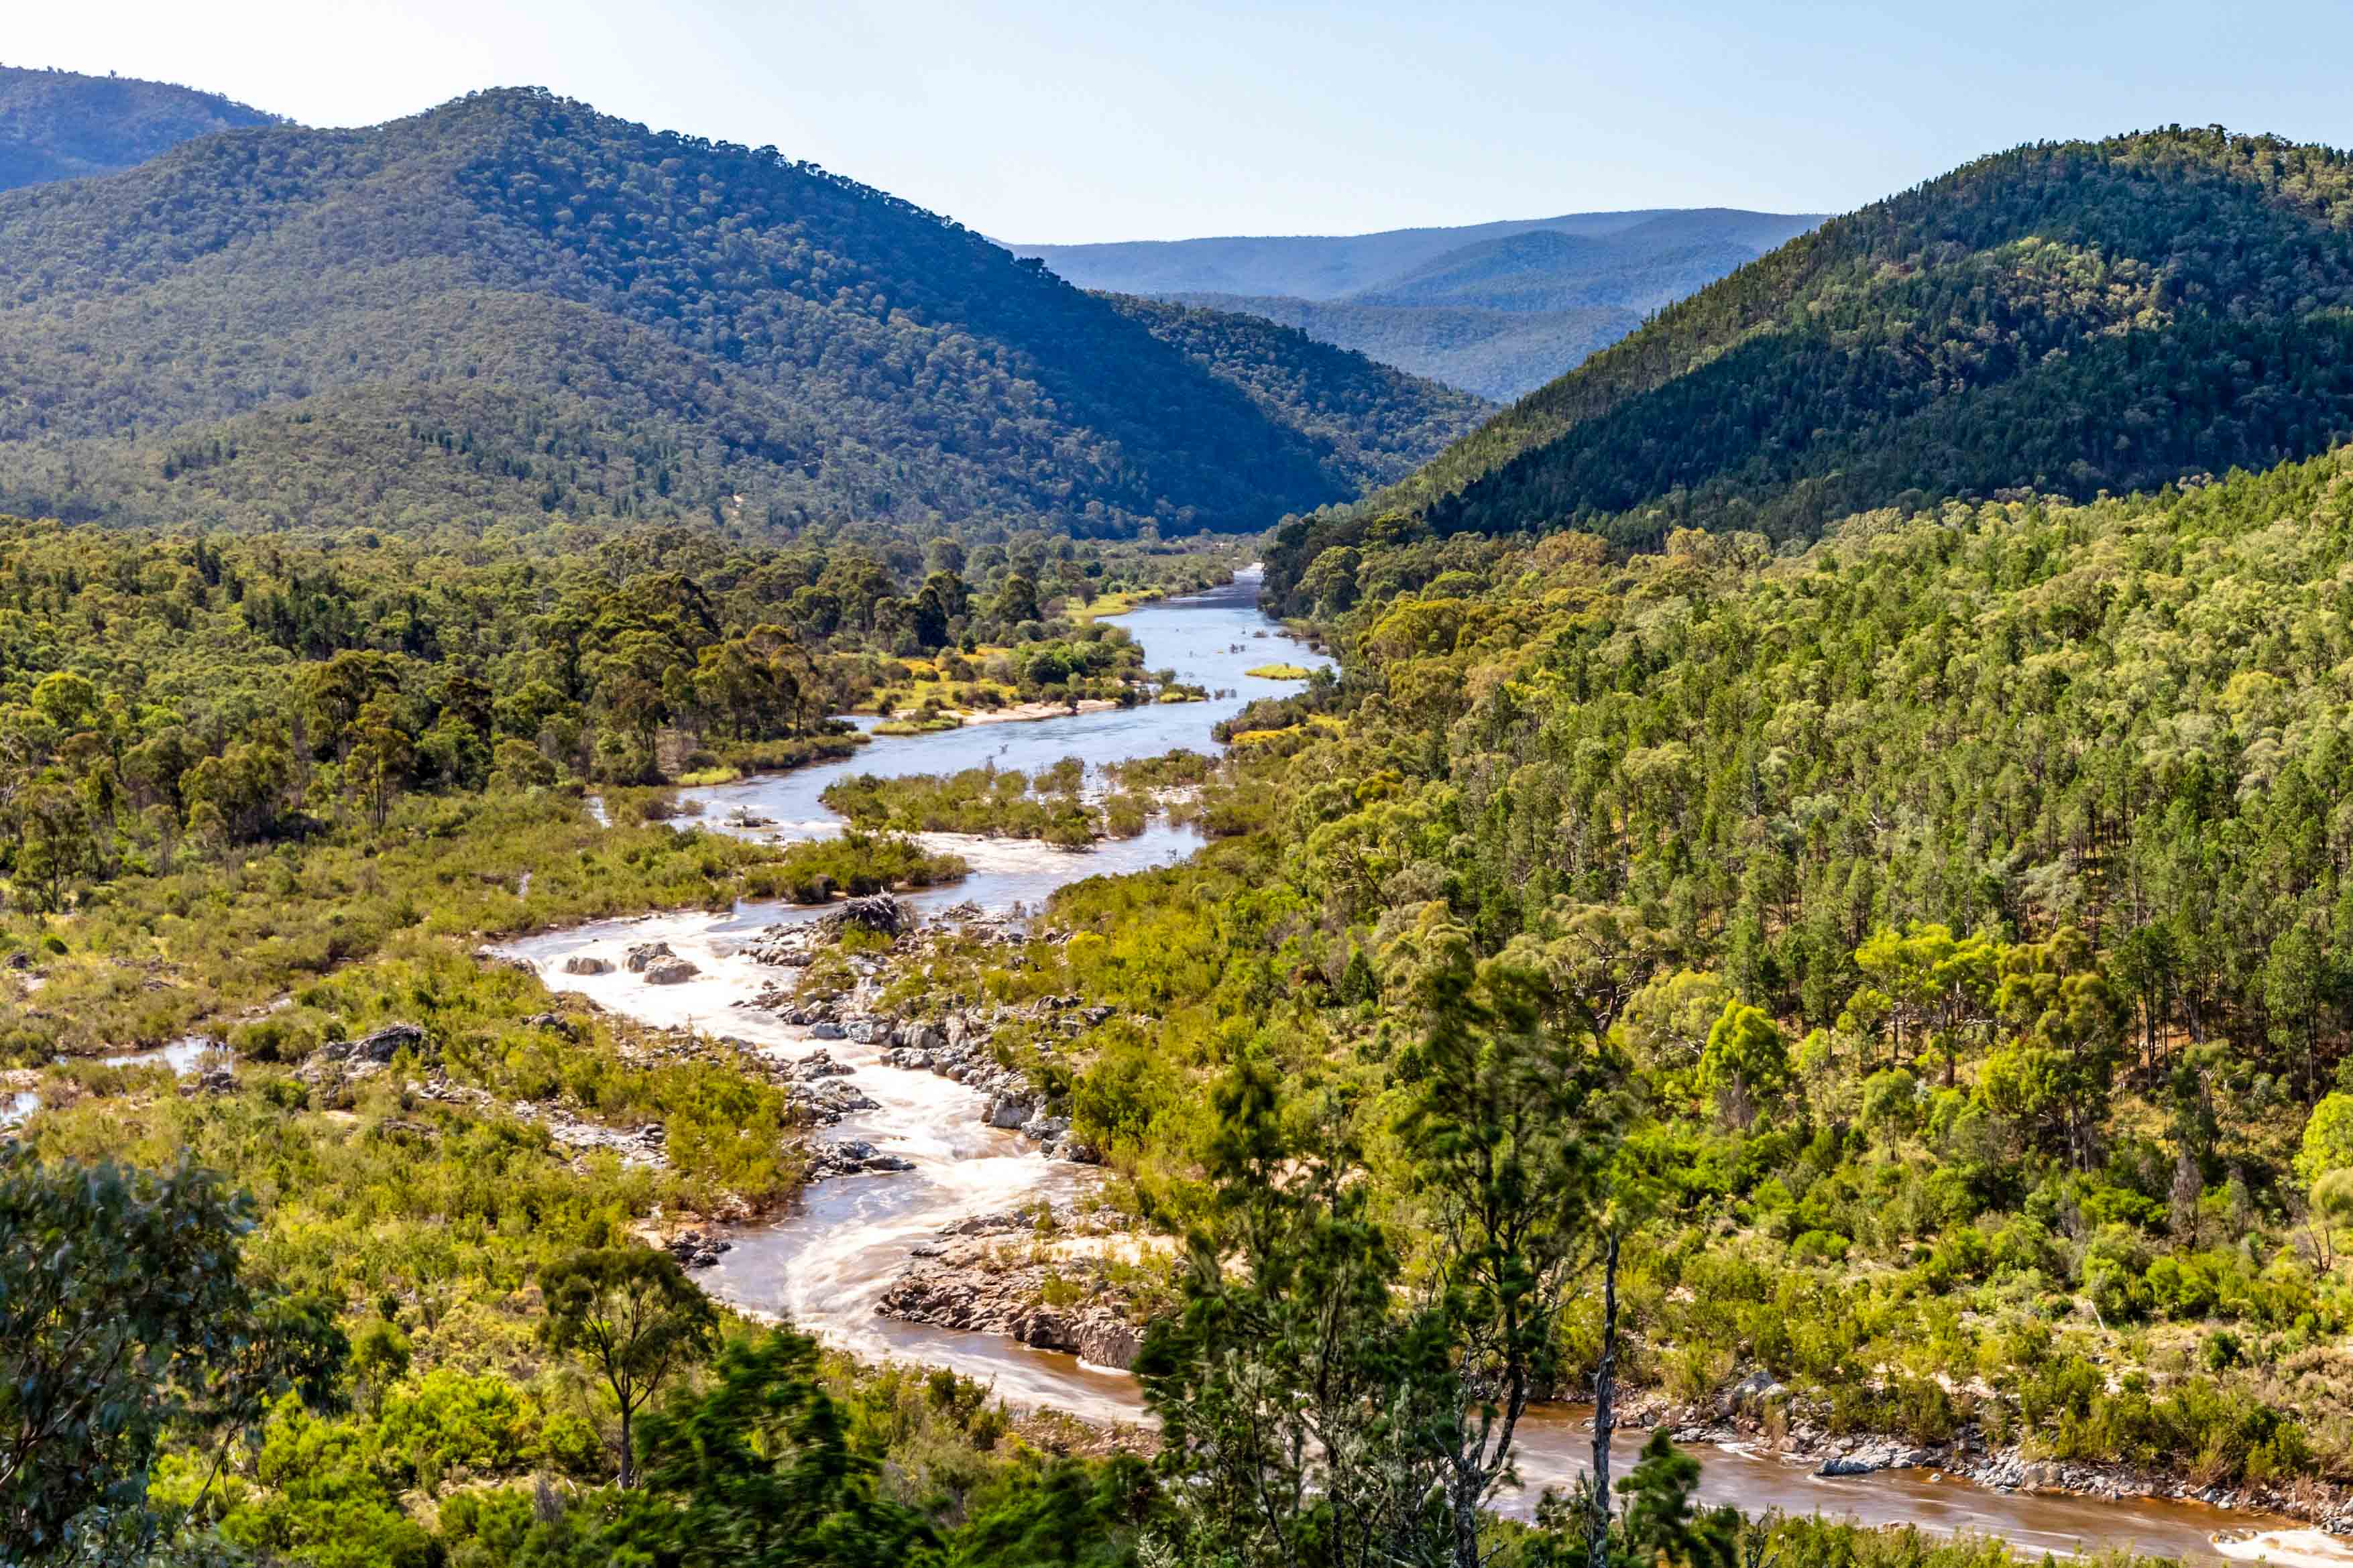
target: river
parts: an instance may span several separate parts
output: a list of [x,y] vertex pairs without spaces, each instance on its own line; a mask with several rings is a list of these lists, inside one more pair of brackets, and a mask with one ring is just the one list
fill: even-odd
[[[828,1137],[864,1139],[914,1163],[905,1173],[839,1178],[816,1184],[788,1217],[733,1231],[733,1248],[700,1277],[714,1294],[743,1308],[776,1314],[860,1356],[944,1366],[987,1382],[1014,1405],[1056,1407],[1096,1422],[1140,1421],[1144,1415],[1132,1378],[988,1335],[923,1328],[877,1316],[873,1307],[918,1245],[956,1220],[1042,1197],[1076,1196],[1097,1176],[1087,1168],[1049,1162],[1018,1135],[980,1125],[976,1092],[944,1078],[884,1067],[879,1048],[844,1040],[826,1043],[879,1109],[848,1117]],[[1253,665],[1326,662],[1285,640],[1257,610],[1255,572],[1221,590],[1141,607],[1124,620],[1156,668],[1229,696],[1205,703],[1165,704],[874,741],[850,760],[689,793],[710,826],[762,838],[796,839],[838,833],[840,824],[818,799],[828,782],[848,773],[946,773],[988,763],[1031,772],[1074,755],[1091,767],[1177,748],[1211,749],[1211,727],[1253,698],[1297,689],[1245,674]],[[1997,1535],[2031,1550],[2070,1554],[2105,1545],[2211,1561],[2210,1532],[2222,1526],[2279,1523],[2181,1503],[2009,1495],[1912,1470],[1831,1479],[1771,1458],[1726,1449],[1704,1454],[1702,1497],[1754,1513],[1771,1509]],[[758,903],[720,916],[699,912],[572,927],[511,945],[556,983],[649,1024],[692,1026],[797,1058],[813,1047],[809,1032],[737,1005],[773,973],[742,956],[743,943],[769,924],[815,918],[821,910]],[[974,901],[995,911],[1038,907],[1053,889],[1083,876],[1134,870],[1181,859],[1199,840],[1156,819],[1143,836],[1074,854],[1024,842],[927,836],[926,841],[965,856],[974,871],[963,883],[914,896],[919,908]],[[1564,1486],[1584,1469],[1591,1438],[1580,1410],[1554,1406],[1525,1424],[1518,1467],[1525,1483],[1503,1506],[1523,1513],[1544,1486]],[[625,970],[592,976],[559,975],[565,958],[587,952],[616,959],[627,943],[664,940],[702,971],[684,984],[649,987]],[[1641,1433],[1619,1443],[1618,1474],[1630,1467]]]

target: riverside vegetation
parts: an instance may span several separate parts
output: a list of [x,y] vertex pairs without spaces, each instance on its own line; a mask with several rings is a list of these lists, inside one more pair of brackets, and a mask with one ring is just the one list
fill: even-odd
[[[819,715],[993,649],[1110,647],[1103,675],[1141,670],[1111,625],[1066,611],[1197,568],[1152,552],[978,530],[956,552],[888,531],[776,546],[712,524],[655,533],[532,528],[280,538],[12,527],[0,569],[10,1053],[41,1104],[0,1153],[0,1532],[25,1560],[443,1564],[1041,1563],[2000,1564],[2006,1550],[1698,1508],[1695,1461],[1656,1435],[1637,1468],[1506,1523],[1490,1513],[1529,1402],[1588,1389],[1710,1407],[1764,1373],[1764,1425],[2015,1445],[2318,1510],[2353,1476],[2345,1244],[2353,1212],[2353,989],[2345,972],[2353,488],[2327,344],[2343,159],[2276,143],[2177,133],[2013,154],[1806,238],[1666,316],[1397,492],[1284,530],[1269,585],[1342,659],[1229,722],[1217,767],[1161,758],[1128,788],[1196,787],[1210,845],[1183,866],[1064,888],[1026,942],[937,950],[890,997],[1082,998],[1088,1026],[1048,1053],[1008,1028],[995,1045],[1107,1160],[1110,1199],[1183,1242],[1137,1364],[1160,1440],[1131,1457],[944,1374],[843,1365],[792,1332],[718,1315],[644,1239],[783,1201],[803,1176],[791,1089],[725,1039],[634,1027],[474,952],[482,936],[627,909],[695,907],[952,871],[887,836],[787,853],[674,824],[663,777],[837,740]],[[880,816],[987,823],[1032,808],[985,777],[856,789]],[[1736,418],[1669,421],[1679,397],[1738,396],[1763,372],[1811,437],[1731,452]],[[234,1072],[52,1063],[195,1029],[229,1043]],[[2178,374],[2213,395],[2166,425],[2116,403]],[[2083,417],[1988,424],[1964,386]],[[1968,364],[1946,357],[1997,316],[2025,347]],[[2144,275],[2135,242],[2231,233]],[[2255,474],[2185,475],[2207,456],[2289,460]]]

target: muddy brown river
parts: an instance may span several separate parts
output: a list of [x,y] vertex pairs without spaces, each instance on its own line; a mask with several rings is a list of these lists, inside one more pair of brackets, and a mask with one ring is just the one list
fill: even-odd
[[[913,1163],[907,1173],[834,1178],[813,1186],[788,1217],[732,1232],[734,1247],[700,1279],[730,1303],[782,1317],[860,1356],[947,1367],[988,1383],[1013,1405],[1058,1408],[1099,1423],[1145,1419],[1131,1377],[990,1335],[923,1328],[877,1316],[874,1305],[918,1245],[955,1221],[1037,1199],[1079,1195],[1098,1175],[1088,1168],[1048,1161],[1018,1135],[981,1126],[977,1092],[941,1077],[885,1067],[879,1048],[839,1039],[824,1043],[880,1108],[847,1118],[826,1137],[864,1140]],[[1146,647],[1148,664],[1229,696],[1207,703],[1150,706],[1023,723],[992,724],[874,742],[846,762],[693,792],[711,827],[785,840],[838,833],[840,824],[818,800],[827,783],[845,773],[944,773],[986,763],[1032,771],[1074,755],[1091,767],[1181,747],[1212,750],[1210,728],[1251,698],[1296,689],[1244,674],[1254,665],[1323,662],[1285,640],[1257,609],[1254,573],[1224,590],[1140,608],[1123,622]],[[1703,1498],[1755,1514],[1770,1509],[1998,1536],[2026,1549],[2066,1557],[2116,1545],[2193,1560],[2215,1560],[2211,1533],[2229,1527],[2289,1529],[2283,1521],[2172,1502],[2042,1497],[1998,1492],[1915,1470],[1833,1479],[1762,1454],[1703,1448]],[[649,987],[625,971],[559,981],[646,1023],[730,1034],[793,1058],[814,1048],[808,1032],[737,1005],[774,973],[743,956],[742,945],[765,926],[815,917],[815,910],[770,904],[575,927],[511,945],[552,977],[575,952],[617,958],[626,944],[660,939],[702,969],[684,984]],[[975,869],[964,883],[915,897],[918,908],[973,901],[996,911],[1038,907],[1054,889],[1082,877],[1163,865],[1189,854],[1198,840],[1156,821],[1144,836],[1078,854],[1026,843],[930,836],[926,841],[965,855]],[[1525,1486],[1500,1500],[1506,1511],[1525,1512],[1545,1486],[1565,1486],[1585,1468],[1591,1436],[1583,1409],[1553,1405],[1524,1424],[1518,1462]],[[2231,1549],[2232,1557],[2353,1564],[2309,1531]],[[1630,1468],[1643,1434],[1620,1435],[1616,1469]]]

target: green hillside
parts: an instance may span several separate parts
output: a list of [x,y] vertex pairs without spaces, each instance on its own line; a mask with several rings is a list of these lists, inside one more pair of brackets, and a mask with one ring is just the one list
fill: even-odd
[[1494,409],[1478,396],[1404,373],[1358,353],[1329,346],[1308,333],[1252,315],[1113,295],[1113,306],[1190,357],[1212,374],[1242,389],[1269,417],[1308,437],[1329,450],[1327,464],[1336,484],[1390,483],[1405,478],[1421,462],[1468,432]]
[[[1577,524],[1643,543],[1679,525],[1754,528],[1776,539],[1811,536],[1828,519],[1874,506],[2024,489],[2080,498],[2158,485],[2179,475],[2269,464],[2322,450],[2353,424],[2353,164],[2333,149],[2179,128],[2094,142],[2034,145],[1993,156],[1819,229],[1698,294],[1479,430],[1383,500],[1430,532],[1504,532]],[[1294,535],[1285,558],[1302,569],[1314,547],[1361,525],[1329,521]]]
[[184,142],[219,132],[277,125],[279,118],[221,96],[168,83],[0,66],[0,189],[110,174],[141,163]]
[[276,130],[194,142],[126,174],[0,196],[0,506],[26,514],[262,526],[694,517],[791,525],[819,519],[1035,522],[1087,534],[1265,527],[1287,511],[1350,496],[1397,465],[1363,470],[1341,449],[1419,449],[1389,432],[1424,417],[1374,408],[1366,429],[1303,431],[1110,306],[908,203],[777,154],[645,130],[533,89],[480,93],[406,121],[366,131]]

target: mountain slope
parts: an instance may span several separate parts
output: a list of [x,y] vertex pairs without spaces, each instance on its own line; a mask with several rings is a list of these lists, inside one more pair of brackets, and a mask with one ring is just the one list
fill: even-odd
[[1264,317],[1405,370],[1500,401],[1518,396],[1634,329],[1648,315],[1811,226],[1818,217],[1700,209],[1567,216],[1446,230],[1412,230],[1333,238],[1227,239],[1096,246],[1019,247],[1079,284]]
[[1369,509],[1293,530],[1272,574],[1288,581],[1325,544],[1346,541],[1374,512],[1403,513],[1415,531],[1500,533],[1577,524],[1643,543],[1681,524],[1757,530],[1776,538],[1808,537],[1832,518],[1872,507],[2024,488],[2077,498],[2151,487],[2187,473],[2260,467],[2321,450],[2353,428],[2353,162],[2334,150],[2174,128],[2094,143],[2040,144],[1997,155],[1818,229],[1693,297],[1487,424]]
[[184,142],[222,131],[274,125],[278,118],[221,96],[166,83],[58,71],[0,67],[0,189],[112,173],[138,164]]
[[896,198],[776,155],[630,126],[533,89],[489,91],[367,132],[269,131],[190,142],[126,174],[0,195],[0,508],[75,516],[328,525],[457,515],[479,521],[692,515],[791,524],[819,517],[1039,521],[1085,533],[1124,534],[1143,524],[1246,530],[1363,489],[1368,479],[1330,435],[1308,435],[1109,305]]
[[1127,296],[1106,296],[1115,309],[1195,359],[1204,369],[1244,391],[1270,417],[1329,447],[1339,473],[1366,477],[1377,485],[1396,482],[1493,412],[1493,405],[1470,394],[1404,373],[1356,353],[1329,346],[1301,331],[1253,316]]

